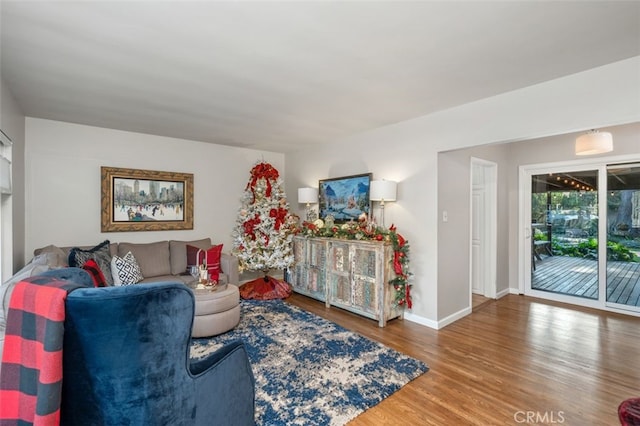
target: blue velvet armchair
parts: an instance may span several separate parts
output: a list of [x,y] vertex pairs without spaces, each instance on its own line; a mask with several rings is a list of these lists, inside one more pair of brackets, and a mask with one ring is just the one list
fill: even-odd
[[80,288],[67,296],[63,354],[63,383],[61,409],[61,424],[67,425],[254,425],[254,379],[244,346],[240,341],[227,345],[203,359],[192,362],[189,357],[191,329],[194,316],[194,300],[192,292],[181,283],[156,283],[119,287],[97,288]]

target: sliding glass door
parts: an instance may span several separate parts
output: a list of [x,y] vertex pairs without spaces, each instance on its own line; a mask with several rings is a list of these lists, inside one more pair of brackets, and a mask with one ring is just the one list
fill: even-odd
[[593,170],[557,170],[531,176],[531,209],[530,216],[531,256],[530,289],[536,292],[552,293],[563,297],[598,300],[600,291],[598,255],[599,246],[598,231],[598,169]]
[[522,175],[528,187],[521,186],[526,195],[523,206],[524,250],[523,264],[524,292],[529,295],[603,309],[640,313],[640,162],[620,164],[592,164],[583,166],[543,167],[531,168]]
[[611,165],[607,167],[607,232],[606,301],[608,306],[640,312],[640,164]]

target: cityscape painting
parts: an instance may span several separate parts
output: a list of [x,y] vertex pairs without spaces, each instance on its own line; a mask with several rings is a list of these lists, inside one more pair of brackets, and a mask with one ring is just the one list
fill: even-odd
[[101,223],[103,232],[126,231],[140,231],[186,229],[193,229],[193,174],[103,167],[101,171],[102,179],[102,216]]

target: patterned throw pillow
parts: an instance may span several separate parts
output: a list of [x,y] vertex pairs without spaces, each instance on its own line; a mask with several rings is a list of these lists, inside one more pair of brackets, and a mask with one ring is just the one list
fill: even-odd
[[205,262],[209,273],[210,279],[213,280],[218,281],[221,270],[220,265],[221,255],[223,244],[213,246],[206,250],[186,244],[187,256],[188,269],[191,266],[198,266]]
[[[105,276],[96,261],[92,259],[90,259],[81,267],[90,274],[94,284],[94,287],[106,287],[107,285]],[[109,275],[111,275],[110,272],[109,270]]]
[[[94,259],[102,271],[110,271],[111,267],[110,240],[106,240],[95,247],[87,250],[76,247],[72,248],[69,253],[68,261],[69,267],[81,267],[90,259]],[[110,273],[106,273],[104,276],[108,286],[113,286],[113,279]]]
[[111,270],[114,280],[115,285],[132,285],[137,283],[144,279],[139,266],[133,254],[129,251],[122,257],[114,256],[111,263]]

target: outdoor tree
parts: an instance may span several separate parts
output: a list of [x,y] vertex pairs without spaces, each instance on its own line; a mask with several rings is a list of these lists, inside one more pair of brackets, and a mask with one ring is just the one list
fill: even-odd
[[297,224],[295,216],[291,215],[278,171],[268,163],[260,162],[251,169],[250,178],[243,194],[234,232],[233,253],[239,258],[240,270],[263,271],[264,277],[244,284],[240,289],[242,297],[246,299],[270,299],[287,297],[291,292],[291,288],[286,282],[278,280],[268,275],[270,270],[287,270],[293,263],[294,259],[291,246],[291,240]]

